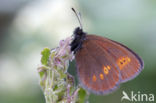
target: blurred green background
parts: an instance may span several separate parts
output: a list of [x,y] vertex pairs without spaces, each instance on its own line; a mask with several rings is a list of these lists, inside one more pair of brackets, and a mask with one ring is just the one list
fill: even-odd
[[[88,0],[0,0],[0,103],[45,103],[44,97],[39,85],[39,77],[37,73],[37,68],[40,64],[40,60],[41,56],[40,53],[43,48],[47,47],[54,48],[58,45],[59,41],[71,35],[75,27],[79,26],[79,25],[75,16],[71,10],[71,6],[72,7],[81,12],[83,26],[85,31],[91,34],[95,34],[103,36],[122,43],[126,45],[140,55],[144,61],[145,65],[144,69],[138,77],[131,81],[126,83],[122,84],[118,90],[111,94],[104,96],[98,96],[91,94],[89,97],[89,103],[120,103],[121,101],[122,93],[123,89],[128,95],[133,90],[136,94],[139,90],[143,94],[152,94],[156,95],[156,27],[156,0]],[[76,74],[74,62],[70,66],[70,70],[71,74]],[[121,103],[133,103],[125,100]]]

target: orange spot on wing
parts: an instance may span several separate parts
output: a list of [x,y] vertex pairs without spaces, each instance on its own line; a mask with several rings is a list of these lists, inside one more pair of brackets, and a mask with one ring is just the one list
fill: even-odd
[[131,59],[127,57],[128,58],[126,58],[129,63],[131,61]]
[[101,80],[105,79],[104,78],[103,74],[102,73],[99,75]]
[[106,75],[109,73],[108,69],[104,66],[103,70]]
[[107,66],[107,69],[110,70],[111,69],[110,66]]
[[93,82],[95,82],[97,78],[96,77],[94,74],[92,78]]
[[120,57],[117,61],[117,63],[121,71],[123,69],[124,67],[124,66],[128,64],[131,60],[129,57]]

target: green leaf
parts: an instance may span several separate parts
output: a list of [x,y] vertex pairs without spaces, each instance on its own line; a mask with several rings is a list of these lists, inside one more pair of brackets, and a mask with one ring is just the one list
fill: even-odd
[[39,72],[40,77],[42,78],[44,75],[45,74],[43,70],[42,72]]
[[44,48],[42,52],[41,53],[42,57],[41,58],[41,63],[46,66],[48,66],[48,62],[50,54],[50,49],[48,48]]
[[50,69],[46,66],[42,66],[38,68],[38,72],[40,77],[40,84],[43,90],[45,89],[45,85],[47,77],[47,70],[48,70]]
[[38,72],[40,76],[40,78],[42,78],[46,72],[46,71],[50,69],[46,66],[42,66],[38,68]]
[[80,90],[78,92],[78,99],[76,103],[85,103],[85,102],[87,95],[86,91],[82,88],[80,88]]

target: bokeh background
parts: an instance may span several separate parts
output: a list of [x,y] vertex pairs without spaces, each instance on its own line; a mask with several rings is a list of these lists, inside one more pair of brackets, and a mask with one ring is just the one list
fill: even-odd
[[[83,26],[85,31],[89,32],[88,33],[100,35],[122,43],[126,45],[140,55],[144,61],[145,65],[144,69],[138,77],[131,81],[123,84],[120,87],[117,91],[111,94],[104,96],[98,96],[91,94],[89,97],[89,103],[121,103],[122,92],[123,90],[129,94],[133,90],[136,94],[139,90],[143,94],[152,94],[156,95],[156,0],[88,0],[0,0],[0,103],[45,103],[44,97],[39,85],[39,77],[37,72],[37,68],[40,64],[40,60],[41,56],[40,53],[42,49],[46,47],[53,48],[57,47],[59,41],[71,35],[75,27],[80,26],[74,14],[71,10],[71,6],[72,7],[81,12]],[[76,74],[74,62],[72,62],[69,70],[71,74]],[[125,99],[124,103],[129,103]]]

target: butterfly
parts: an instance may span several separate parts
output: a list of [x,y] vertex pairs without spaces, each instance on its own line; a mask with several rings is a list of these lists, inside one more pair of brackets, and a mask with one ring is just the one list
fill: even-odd
[[142,70],[144,66],[144,63],[142,59],[133,51],[124,45],[118,42],[111,40],[107,38],[95,35],[88,34],[83,31],[80,19],[77,14],[75,10],[72,8],[78,18],[81,27],[77,27],[74,31],[74,38],[70,45],[71,47],[71,51],[74,53],[76,61],[76,67],[79,81],[82,87],[86,90],[92,93],[97,94],[107,94],[117,89],[121,83],[127,82],[128,81],[136,77]]

